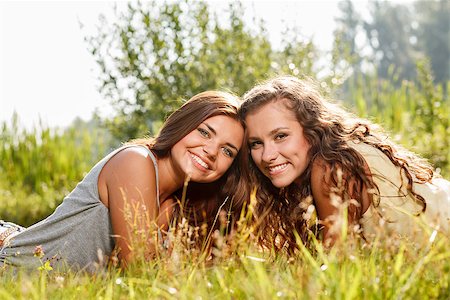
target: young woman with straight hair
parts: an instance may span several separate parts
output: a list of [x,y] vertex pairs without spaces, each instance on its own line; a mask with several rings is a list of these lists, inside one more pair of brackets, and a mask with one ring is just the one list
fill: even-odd
[[[141,241],[145,246],[144,255],[150,259],[163,239],[162,234],[178,216],[184,215],[187,219],[212,226],[214,218],[220,208],[237,215],[246,197],[242,175],[240,150],[243,142],[244,130],[237,114],[240,99],[228,93],[215,91],[207,91],[194,96],[168,117],[156,138],[134,140],[114,151],[98,162],[49,217],[27,228],[6,222],[0,222],[0,265],[35,268],[48,260],[53,268],[79,270],[93,272],[115,252],[123,266],[134,260],[138,249],[133,249],[134,241]],[[176,199],[188,180],[188,200],[181,208]]]

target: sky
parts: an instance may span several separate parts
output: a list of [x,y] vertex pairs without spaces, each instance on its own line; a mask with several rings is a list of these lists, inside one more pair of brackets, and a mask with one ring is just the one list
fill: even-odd
[[[10,121],[14,111],[18,114],[21,125],[30,129],[41,121],[45,126],[56,127],[66,127],[77,117],[88,120],[96,108],[104,117],[111,114],[110,106],[97,90],[98,81],[96,80],[95,63],[88,51],[83,36],[94,33],[100,13],[111,17],[114,2],[110,1],[0,1],[0,122]],[[286,25],[298,26],[304,35],[312,38],[321,49],[330,49],[332,42],[332,34],[334,27],[334,17],[338,12],[336,0],[264,1],[243,1],[246,11],[245,17],[250,18],[254,15],[264,19],[273,46],[280,42],[280,33]],[[211,1],[210,5],[219,9],[226,6],[223,1]],[[84,23],[84,29],[80,28],[79,22]]]

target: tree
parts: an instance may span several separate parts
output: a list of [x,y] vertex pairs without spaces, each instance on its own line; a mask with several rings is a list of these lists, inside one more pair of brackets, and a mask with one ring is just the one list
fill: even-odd
[[450,80],[450,3],[448,0],[432,1],[422,1],[424,0],[415,2],[415,13],[417,21],[415,24],[415,38],[417,45],[431,61],[431,66],[437,83],[444,83]]
[[371,20],[363,22],[367,38],[373,51],[372,59],[377,69],[378,75],[383,78],[391,78],[394,74],[404,79],[412,79],[416,77],[415,66],[415,60],[419,57],[411,43],[410,39],[412,35],[412,17],[408,6],[402,5],[393,5],[386,1],[384,2],[375,1],[371,3],[370,10]]
[[[284,69],[271,61],[283,54],[272,49],[262,24],[252,30],[248,29],[243,20],[243,6],[238,2],[230,4],[227,18],[211,15],[208,5],[204,2],[182,0],[166,2],[156,1],[141,3],[129,3],[125,11],[121,12],[117,9],[112,24],[103,18],[97,35],[86,38],[90,50],[95,58],[100,69],[100,91],[111,101],[116,114],[114,118],[105,121],[115,137],[123,140],[149,133],[154,134],[164,117],[180,105],[183,98],[188,98],[199,92],[210,89],[219,89],[241,94],[251,87],[259,80]],[[294,57],[298,60],[312,60],[310,53],[313,49],[307,42],[303,44],[293,41],[287,45],[292,48],[280,61],[287,61],[286,56]],[[303,51],[305,47],[309,47],[307,51]]]
[[361,73],[361,65],[362,61],[361,50],[361,45],[357,45],[357,37],[361,28],[362,19],[356,10],[351,0],[346,0],[339,2],[338,7],[340,11],[340,15],[335,18],[336,24],[336,28],[334,31],[335,40],[334,41],[332,53],[332,63],[334,71],[334,75],[337,77],[345,77],[349,75],[348,73],[352,73],[357,74]]

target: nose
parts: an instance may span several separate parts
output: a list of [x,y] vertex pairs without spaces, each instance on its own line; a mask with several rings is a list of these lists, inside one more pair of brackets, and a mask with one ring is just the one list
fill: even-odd
[[211,141],[208,141],[203,147],[203,151],[206,155],[211,161],[215,161],[216,158],[219,151],[219,146],[215,143]]
[[266,162],[270,162],[275,160],[277,158],[278,152],[277,148],[274,146],[268,143],[269,144],[265,144],[262,153],[262,158],[261,156],[262,161]]

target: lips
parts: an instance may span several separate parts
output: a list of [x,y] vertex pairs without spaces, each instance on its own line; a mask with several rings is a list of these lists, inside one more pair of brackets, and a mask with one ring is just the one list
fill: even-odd
[[270,176],[274,176],[279,174],[285,171],[289,164],[287,163],[282,163],[284,164],[280,164],[273,166],[266,167],[269,173]]
[[193,161],[195,166],[200,169],[203,170],[209,170],[210,168],[209,164],[207,163],[198,156],[191,152],[189,152],[190,155]]

